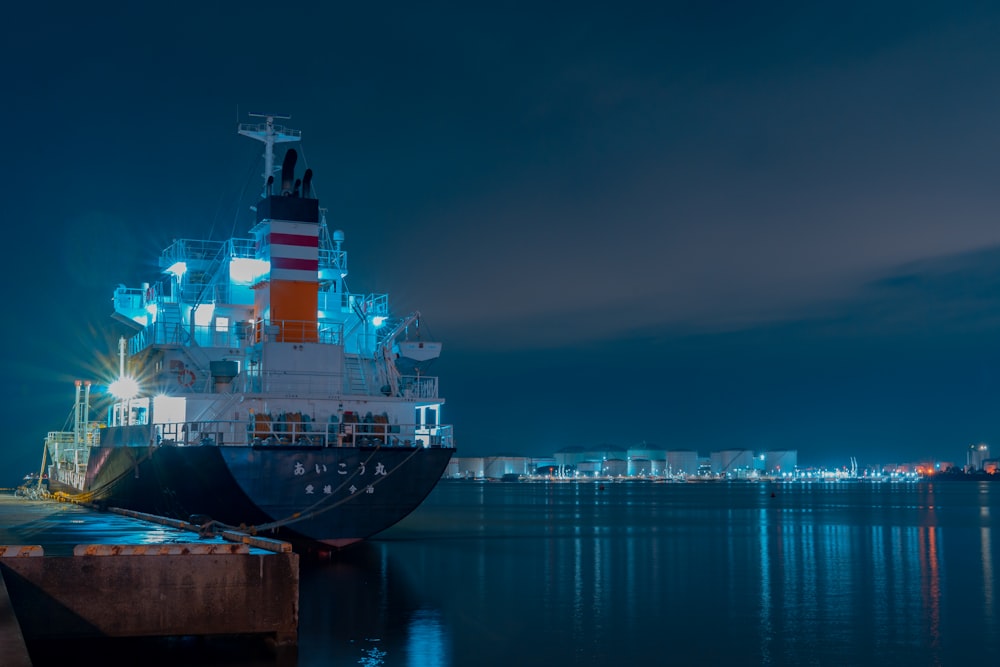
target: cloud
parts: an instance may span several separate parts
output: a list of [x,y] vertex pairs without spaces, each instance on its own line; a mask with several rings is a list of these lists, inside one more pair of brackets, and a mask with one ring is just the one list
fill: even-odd
[[[654,326],[722,329],[791,318],[820,304],[857,297],[874,281],[921,262],[932,262],[998,245],[1000,238],[988,201],[927,190],[930,186],[904,191],[876,182],[841,192],[823,191],[817,186],[786,193],[774,184],[762,189],[759,179],[710,190],[700,176],[681,189],[665,178],[583,192],[573,198],[526,188],[498,199],[484,199],[451,212],[425,246],[434,259],[408,280],[408,291],[421,295],[421,308],[443,327],[488,337],[491,330],[523,344],[545,345],[611,337]],[[398,272],[388,284],[404,282]]]

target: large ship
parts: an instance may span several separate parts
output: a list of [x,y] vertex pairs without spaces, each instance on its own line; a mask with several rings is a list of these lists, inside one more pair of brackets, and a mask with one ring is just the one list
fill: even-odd
[[[117,377],[77,383],[70,430],[47,433],[42,469],[47,471],[49,492],[104,506],[113,506],[281,537],[297,544],[339,548],[370,537],[400,521],[418,506],[440,480],[454,451],[452,426],[442,423],[438,378],[427,374],[428,365],[441,353],[440,343],[422,339],[419,312],[394,317],[385,294],[350,293],[344,232],[327,227],[326,212],[312,195],[312,170],[296,178],[297,151],[288,146],[280,168],[275,165],[275,146],[300,141],[301,133],[276,124],[288,115],[250,114],[256,122],[239,124],[237,133],[264,143],[264,183],[249,236],[222,241],[175,239],[159,256],[160,279],[134,288],[119,286],[114,292],[114,318],[128,326],[115,351],[107,351]],[[106,409],[106,418],[90,417]]]

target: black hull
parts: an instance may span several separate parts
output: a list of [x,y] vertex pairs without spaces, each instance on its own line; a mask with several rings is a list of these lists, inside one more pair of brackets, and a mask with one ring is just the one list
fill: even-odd
[[224,524],[299,543],[312,542],[339,547],[371,537],[397,523],[417,507],[440,480],[455,449],[446,448],[364,447],[327,448],[303,446],[163,446],[152,447],[104,446],[91,450],[84,498],[96,503],[186,520],[199,514]]

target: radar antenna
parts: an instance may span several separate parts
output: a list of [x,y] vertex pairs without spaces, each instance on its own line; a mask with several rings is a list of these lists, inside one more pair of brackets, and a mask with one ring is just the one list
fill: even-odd
[[301,141],[301,131],[274,124],[274,120],[286,120],[292,117],[286,114],[266,113],[256,113],[250,112],[248,116],[265,119],[264,123],[239,123],[238,128],[238,134],[263,142],[265,146],[264,158],[265,166],[263,175],[264,181],[264,190],[261,196],[265,198],[271,194],[269,180],[275,174],[274,159],[274,143]]

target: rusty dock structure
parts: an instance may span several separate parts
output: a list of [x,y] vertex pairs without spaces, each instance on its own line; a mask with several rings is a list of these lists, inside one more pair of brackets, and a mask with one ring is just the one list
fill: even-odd
[[235,532],[208,535],[195,524],[120,510],[97,511],[93,508],[49,500],[28,500],[0,493],[0,654],[6,667],[30,666],[32,649],[54,641],[127,638],[183,637],[255,637],[278,651],[294,650],[297,645],[298,620],[299,560],[288,543]]

